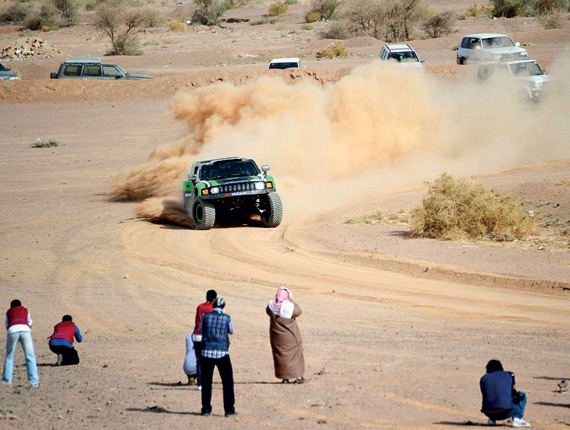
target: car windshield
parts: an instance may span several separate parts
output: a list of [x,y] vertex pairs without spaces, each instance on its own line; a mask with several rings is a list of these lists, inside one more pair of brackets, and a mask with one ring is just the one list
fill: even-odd
[[523,63],[517,63],[509,65],[511,72],[514,77],[522,77],[537,76],[544,75],[544,71],[541,68],[538,63],[534,62],[527,62]]
[[224,178],[247,176],[254,176],[259,174],[259,170],[256,165],[252,160],[232,160],[228,161],[222,161],[212,164],[204,165],[201,169],[200,180],[214,180]]
[[389,59],[394,59],[398,61],[398,62],[402,62],[419,61],[415,52],[409,51],[402,51],[400,52],[391,52],[389,56]]
[[514,47],[515,43],[507,36],[501,36],[497,37],[492,37],[483,39],[483,48],[486,49],[499,48],[510,47]]

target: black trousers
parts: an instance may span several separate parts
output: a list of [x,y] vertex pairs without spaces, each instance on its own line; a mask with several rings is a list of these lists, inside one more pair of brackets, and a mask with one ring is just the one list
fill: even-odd
[[71,348],[64,346],[55,346],[49,345],[50,350],[54,353],[59,355],[60,353],[63,357],[62,365],[76,365],[80,362],[77,351],[73,347]]
[[217,367],[222,381],[223,391],[223,400],[225,413],[231,413],[235,412],[235,400],[234,391],[233,370],[229,354],[219,359],[214,359],[202,356],[201,358],[202,372],[202,389],[201,393],[202,403],[202,413],[211,412],[212,382],[213,378],[214,368]]

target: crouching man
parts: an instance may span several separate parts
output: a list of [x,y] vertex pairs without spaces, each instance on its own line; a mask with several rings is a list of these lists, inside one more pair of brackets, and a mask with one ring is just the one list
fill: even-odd
[[82,343],[82,335],[79,328],[73,323],[71,315],[64,315],[61,322],[54,326],[54,333],[49,338],[49,347],[51,351],[57,355],[56,366],[71,365],[76,365],[80,362],[78,354],[73,345],[74,339]]
[[480,387],[483,399],[481,411],[489,418],[488,425],[495,425],[497,421],[512,418],[512,427],[523,428],[527,428],[531,425],[523,419],[527,400],[525,393],[516,390],[514,373],[510,372],[504,371],[501,362],[497,360],[490,360],[486,367],[486,373],[480,380]]

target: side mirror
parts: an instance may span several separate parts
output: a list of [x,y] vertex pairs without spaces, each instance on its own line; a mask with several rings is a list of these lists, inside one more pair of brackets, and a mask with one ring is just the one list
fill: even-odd
[[50,75],[50,79],[57,79],[57,73],[55,72],[51,72]]
[[193,173],[192,173],[188,175],[188,180],[192,182],[195,182],[197,178],[197,175]]
[[425,62],[425,59],[420,59],[419,62],[421,63]]
[[263,165],[262,164],[261,169],[264,173],[266,173],[270,170],[270,166],[268,165]]

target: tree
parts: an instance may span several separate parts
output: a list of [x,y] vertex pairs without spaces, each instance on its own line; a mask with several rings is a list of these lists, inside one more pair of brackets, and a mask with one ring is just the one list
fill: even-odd
[[101,3],[96,10],[94,23],[95,27],[103,31],[109,38],[113,49],[107,53],[110,55],[140,55],[141,51],[139,41],[137,36],[138,30],[142,25],[144,21],[144,14],[140,11],[134,8],[129,7],[125,1],[119,0],[118,1]]

